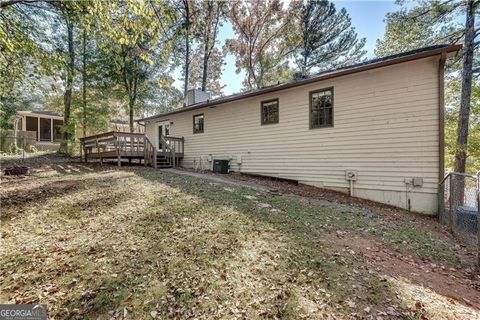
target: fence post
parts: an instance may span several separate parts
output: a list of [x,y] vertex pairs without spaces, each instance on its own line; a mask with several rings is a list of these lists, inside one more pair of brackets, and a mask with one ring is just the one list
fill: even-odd
[[477,174],[477,185],[476,189],[477,197],[477,264],[480,268],[480,170]]
[[445,180],[438,185],[439,190],[438,191],[438,218],[440,222],[444,222],[442,220],[445,213]]
[[449,179],[449,211],[448,224],[450,232],[453,232],[453,217],[455,202],[454,197],[455,199],[454,192],[454,182],[452,178],[455,177],[451,173],[448,179]]

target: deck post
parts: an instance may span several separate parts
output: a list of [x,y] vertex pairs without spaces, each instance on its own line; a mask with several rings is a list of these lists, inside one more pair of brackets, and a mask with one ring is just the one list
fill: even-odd
[[[135,137],[130,137],[130,151],[131,155],[133,155],[134,149],[134,143]],[[129,163],[131,163],[131,157],[129,160]]]
[[83,147],[83,143],[81,139],[80,140],[80,151],[79,149],[80,153],[80,162],[83,162],[83,155],[82,151]]
[[[147,157],[149,157],[147,146],[146,136],[145,135],[141,138],[143,139],[144,157],[144,166],[147,166]],[[140,162],[141,164],[141,160],[140,158]]]
[[116,141],[117,157],[117,163],[118,167],[121,167],[121,162],[120,145],[120,137],[115,135],[116,134],[114,134],[116,137]]
[[173,144],[173,149],[172,147],[171,152],[173,160],[172,163],[173,161],[173,166],[175,169],[176,165],[176,155],[175,148],[175,144]]
[[101,152],[99,148],[98,141],[98,136],[95,140],[96,144],[96,149],[98,154],[99,152],[100,156],[100,164],[102,167],[103,163],[103,160],[101,154]]
[[41,141],[40,134],[40,127],[41,123],[40,121],[40,117],[37,117],[37,141]]
[[54,137],[53,132],[53,118],[51,118],[50,121],[50,142],[53,142],[54,139],[52,138]]
[[157,169],[157,152],[156,147],[154,147],[153,152],[153,164],[155,169]]

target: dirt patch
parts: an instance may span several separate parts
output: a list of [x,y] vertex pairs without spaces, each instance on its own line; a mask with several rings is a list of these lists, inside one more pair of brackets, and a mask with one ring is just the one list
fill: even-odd
[[40,168],[52,165],[53,164],[62,164],[75,162],[81,160],[78,158],[72,158],[64,157],[55,153],[42,153],[26,153],[24,157],[20,156],[12,156],[6,155],[1,157],[0,163],[2,168],[9,166],[15,165],[25,165],[31,168]]
[[442,265],[416,259],[411,256],[407,256],[391,250],[372,240],[362,235],[346,233],[338,236],[336,242],[359,253],[371,267],[371,271],[386,278],[405,279],[410,283],[423,286],[444,297],[449,304],[459,304],[475,308],[480,311],[480,273],[472,267],[460,270]]

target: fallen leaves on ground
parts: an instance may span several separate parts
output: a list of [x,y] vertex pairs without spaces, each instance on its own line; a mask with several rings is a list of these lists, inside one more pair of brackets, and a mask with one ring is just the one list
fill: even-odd
[[313,198],[268,193],[196,178],[139,167],[117,169],[113,167],[61,162],[61,168],[51,164],[37,167],[29,178],[2,180],[2,245],[0,273],[1,302],[18,303],[46,303],[52,316],[59,319],[163,319],[168,318],[227,319],[397,319],[474,319],[479,317],[479,275],[470,262],[449,247],[451,239],[429,227],[413,223],[408,227],[428,236],[410,238],[411,234],[387,218],[348,206],[330,206]]

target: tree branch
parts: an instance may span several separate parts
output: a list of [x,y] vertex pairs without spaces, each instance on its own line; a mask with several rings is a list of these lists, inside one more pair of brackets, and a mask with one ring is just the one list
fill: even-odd
[[5,7],[11,6],[17,4],[26,4],[31,3],[38,2],[41,0],[8,0],[0,2],[0,9],[7,8]]

